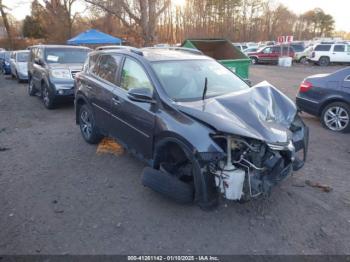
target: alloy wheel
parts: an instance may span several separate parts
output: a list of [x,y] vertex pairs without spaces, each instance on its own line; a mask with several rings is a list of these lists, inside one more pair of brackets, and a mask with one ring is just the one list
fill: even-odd
[[329,109],[325,112],[324,117],[324,122],[327,127],[331,130],[336,131],[341,131],[347,127],[349,123],[349,115],[347,111],[342,107],[338,106],[334,106],[334,107],[327,108]]
[[92,122],[91,117],[89,113],[90,112],[84,111],[81,112],[80,119],[80,124],[81,130],[86,139],[89,139],[91,137],[92,131]]
[[300,59],[300,63],[303,64],[307,64],[308,62],[306,57],[304,57]]
[[43,89],[42,96],[43,101],[46,106],[48,106],[50,103],[49,91],[48,90],[45,86]]
[[30,78],[28,88],[30,90],[28,90],[30,94],[33,92],[33,82]]

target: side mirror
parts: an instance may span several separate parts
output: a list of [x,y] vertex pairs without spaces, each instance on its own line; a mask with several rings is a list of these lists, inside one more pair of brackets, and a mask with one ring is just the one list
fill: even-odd
[[129,90],[128,92],[128,96],[130,100],[138,102],[149,103],[154,104],[157,102],[153,99],[153,95],[150,89],[148,88],[140,87],[142,88],[134,88]]

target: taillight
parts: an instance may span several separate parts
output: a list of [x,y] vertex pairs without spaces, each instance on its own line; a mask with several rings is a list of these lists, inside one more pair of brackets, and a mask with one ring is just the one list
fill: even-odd
[[315,52],[312,52],[311,57],[314,58],[315,56]]
[[305,93],[306,92],[312,88],[312,84],[309,82],[306,81],[302,82],[299,88],[299,92],[301,93]]

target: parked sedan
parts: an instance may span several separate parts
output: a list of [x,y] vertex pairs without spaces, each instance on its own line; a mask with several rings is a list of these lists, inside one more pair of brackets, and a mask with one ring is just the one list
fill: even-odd
[[296,98],[296,102],[299,109],[315,116],[320,117],[323,126],[333,131],[342,132],[350,132],[350,66],[330,74],[320,74],[307,77],[301,84]]
[[10,52],[6,51],[2,52],[0,52],[0,71],[2,74],[9,75],[11,74],[10,59]]
[[13,77],[18,79],[19,82],[28,80],[28,67],[29,51],[27,50],[20,50],[22,51],[17,51],[13,52],[13,56],[10,62],[11,69],[11,73]]
[[[183,49],[170,50],[163,48],[97,51],[90,54],[85,69],[76,76],[76,122],[80,127],[82,136],[87,143],[98,143],[103,135],[115,138],[131,152],[142,159],[152,167],[144,169],[142,181],[144,185],[182,203],[195,201],[204,208],[216,205],[219,194],[229,200],[248,200],[260,196],[269,195],[273,186],[303,166],[306,156],[308,141],[308,129],[297,114],[297,110],[293,102],[267,82],[251,87],[228,69],[209,57]],[[295,152],[302,151],[304,156],[301,160]]]

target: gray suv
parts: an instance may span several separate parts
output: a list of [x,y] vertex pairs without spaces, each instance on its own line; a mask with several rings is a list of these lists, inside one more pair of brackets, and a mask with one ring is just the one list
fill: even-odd
[[58,102],[63,99],[74,99],[74,79],[76,74],[81,71],[88,54],[92,50],[85,47],[79,47],[59,45],[39,45],[30,47],[30,53],[28,65],[28,92],[31,97],[39,93],[43,101],[44,105],[47,109],[53,109]]

